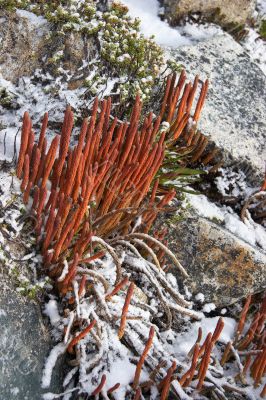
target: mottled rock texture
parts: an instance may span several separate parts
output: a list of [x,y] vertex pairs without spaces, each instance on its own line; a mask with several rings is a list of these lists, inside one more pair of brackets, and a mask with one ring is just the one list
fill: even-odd
[[[0,399],[7,400],[40,400],[42,391],[40,385],[45,359],[49,353],[52,345],[50,336],[48,330],[43,324],[40,306],[28,298],[22,296],[17,293],[12,281],[1,269],[0,265],[0,358]],[[61,392],[60,383],[62,380],[58,369],[55,373],[53,385],[50,391]]]
[[222,25],[227,26],[232,24],[233,26],[242,25],[250,18],[251,18],[255,8],[255,0],[164,0],[165,14],[168,21],[172,24],[174,24],[184,17],[194,13],[199,13],[208,19],[219,23]]
[[19,78],[26,76],[31,76],[35,70],[41,68],[44,72],[48,72],[54,76],[58,75],[58,71],[59,61],[64,70],[68,71],[71,76],[69,83],[69,88],[73,89],[81,86],[84,82],[78,68],[83,64],[83,60],[87,60],[91,58],[95,49],[94,39],[81,33],[68,32],[63,35],[57,32],[54,26],[45,19],[27,11],[19,10],[16,12],[11,13],[0,11],[0,72],[4,78],[15,84]]
[[[246,243],[218,225],[206,219],[191,213],[183,220],[174,224],[170,224],[168,238],[169,247],[175,252],[182,264],[188,272],[190,276],[185,282],[192,294],[203,293],[206,302],[214,302],[216,306],[221,307],[226,306],[246,297],[250,294],[262,291],[266,286],[266,255]],[[173,269],[170,271],[176,275],[177,279],[181,278],[177,270]]]
[[208,94],[202,112],[199,125],[203,132],[223,150],[225,165],[244,164],[250,168],[247,179],[259,184],[264,173],[264,160],[266,160],[266,77],[257,65],[251,61],[248,55],[238,43],[234,41],[230,35],[222,34],[192,46],[184,46],[171,52],[177,61],[183,64],[191,78],[197,74],[204,80],[208,78],[210,83]]

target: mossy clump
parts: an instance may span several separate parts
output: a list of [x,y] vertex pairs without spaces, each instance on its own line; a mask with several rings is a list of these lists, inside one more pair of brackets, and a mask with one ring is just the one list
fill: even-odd
[[147,40],[140,32],[140,19],[131,19],[127,14],[127,8],[117,3],[113,3],[110,10],[103,14],[103,26],[100,34],[101,50],[101,56],[116,72],[118,76],[125,76],[126,82],[120,86],[120,94],[122,102],[126,98],[134,96],[138,93],[144,102],[149,96],[155,79],[158,74],[163,63],[163,51],[155,42],[152,37]]
[[264,20],[262,20],[260,26],[259,33],[262,38],[266,40],[266,19]]
[[[145,38],[140,32],[140,20],[131,18],[128,14],[128,8],[119,2],[113,2],[108,6],[98,0],[64,0],[49,2],[42,0],[29,1],[25,0],[0,0],[1,7],[11,11],[17,8],[22,8],[45,18],[56,27],[50,31],[59,37],[70,32],[78,32],[94,38],[98,49],[93,58],[87,64],[87,71],[83,71],[84,87],[87,87],[85,98],[89,98],[98,95],[113,95],[123,110],[127,110],[135,96],[139,94],[143,102],[147,103],[152,98],[159,74],[164,64],[163,51],[155,42],[153,37]],[[64,71],[64,53],[56,49],[54,55],[49,57],[48,64],[53,66],[55,71]]]
[[0,9],[3,9],[9,11],[13,11],[17,8],[23,9],[27,8],[30,4],[30,1],[28,0],[0,0]]

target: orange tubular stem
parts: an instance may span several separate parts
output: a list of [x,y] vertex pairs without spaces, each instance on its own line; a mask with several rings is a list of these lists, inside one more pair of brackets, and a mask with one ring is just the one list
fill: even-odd
[[74,338],[72,339],[67,348],[67,351],[72,354],[73,353],[73,349],[75,345],[87,335],[92,329],[95,325],[96,324],[96,320],[94,319],[87,327]]
[[148,340],[146,344],[142,354],[136,368],[133,384],[133,388],[136,389],[139,384],[139,381],[142,368],[148,353],[152,345],[153,340],[155,331],[154,327],[152,326],[150,329],[149,336]]
[[173,374],[176,368],[176,364],[175,360],[172,364],[172,366],[168,369],[167,374],[163,381],[163,383],[161,395],[160,399],[163,400],[167,400],[170,388],[172,377]]
[[133,282],[131,282],[127,292],[125,302],[123,307],[120,325],[118,335],[119,339],[123,339],[122,338],[124,335],[126,324],[127,313],[129,308],[130,302],[133,295],[134,290],[135,286]]
[[98,387],[92,392],[92,396],[97,396],[102,391],[104,384],[105,386],[106,380],[106,375],[104,374],[101,379],[101,381]]
[[120,289],[121,289],[128,284],[129,280],[127,276],[126,278],[125,278],[117,284],[111,292],[112,293],[107,294],[105,298],[106,300],[110,300],[111,297],[118,293]]

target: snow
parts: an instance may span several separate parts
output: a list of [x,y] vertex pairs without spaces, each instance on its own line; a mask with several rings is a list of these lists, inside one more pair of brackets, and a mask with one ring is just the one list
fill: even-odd
[[114,396],[116,400],[125,400],[126,389],[128,384],[133,381],[134,376],[135,372],[136,366],[129,361],[130,360],[125,358],[124,360],[119,359],[111,363],[110,367],[110,371],[106,372],[107,382],[107,389],[109,389],[119,382],[121,386],[114,392]]
[[214,219],[222,221],[224,220],[224,215],[220,208],[213,203],[211,203],[205,195],[201,195],[189,194],[189,192],[186,196],[190,205],[203,217],[210,219]]
[[199,301],[199,302],[203,303],[205,298],[203,293],[199,293],[195,296],[195,300]]
[[[205,195],[198,195],[186,193],[186,197],[189,204],[196,212],[199,215],[220,224],[233,234],[239,238],[243,240],[254,247],[258,247],[266,251],[266,231],[264,227],[256,223],[251,219],[245,219],[243,222],[235,212],[229,207],[219,207],[215,204],[209,201]],[[226,187],[226,181],[223,186],[223,188]],[[219,183],[221,188],[221,182]]]
[[44,389],[49,387],[51,382],[53,367],[54,369],[57,360],[59,356],[65,352],[67,346],[63,343],[59,343],[52,349],[46,361],[43,372],[41,387]]
[[60,319],[60,314],[59,316],[57,301],[55,300],[49,300],[48,303],[45,304],[44,313],[46,315],[49,317],[51,325],[54,326],[55,326],[59,323]]
[[205,304],[204,304],[203,308],[203,312],[207,313],[211,313],[210,312],[215,310],[216,308],[215,304],[213,303],[207,303]]
[[18,387],[14,387],[10,389],[10,393],[15,396],[19,394],[19,390],[20,391]]
[[[8,133],[5,149],[5,154],[0,154],[0,158],[11,159],[13,155],[14,139],[21,121],[22,110],[31,109],[33,113],[33,118],[36,123],[47,108],[53,114],[54,120],[62,121],[62,112],[67,101],[76,109],[79,105],[80,90],[71,91],[62,86],[56,100],[45,93],[41,85],[33,84],[29,78],[23,78],[17,87],[6,81],[0,79],[0,84],[9,89],[18,98],[18,102],[21,107],[18,111],[4,112],[3,123],[8,125],[1,133],[0,142],[2,146],[4,134]],[[187,23],[184,27],[176,29],[172,28],[165,22],[161,21],[157,15],[159,7],[157,0],[123,0],[129,8],[131,16],[141,16],[141,30],[147,37],[154,34],[157,42],[162,45],[176,47],[193,43],[199,40],[204,40],[220,31],[220,28],[213,25],[199,25]],[[117,400],[124,400],[129,383],[133,381],[136,365],[136,360],[128,349],[118,339],[116,330],[109,328],[106,337],[103,333],[101,350],[107,359],[104,372],[107,377],[107,389],[119,382],[121,386],[112,396]],[[209,202],[206,196],[202,195],[197,196],[187,194],[187,198],[192,207],[202,216],[223,223],[228,230],[255,246],[258,245],[266,249],[266,234],[263,227],[248,220],[243,223],[237,215],[226,209]],[[68,318],[60,317],[57,301],[52,297],[45,306],[44,312],[49,318],[52,326],[58,328],[59,334],[63,334],[58,327],[63,323],[66,328],[64,343],[57,344],[52,350],[46,361],[43,373],[42,388],[48,388],[51,382],[52,372],[58,358],[66,349],[72,325],[77,315],[89,320],[93,315],[93,304],[87,304],[85,299],[78,299],[78,282],[74,281],[74,287],[76,302],[76,308],[68,314]],[[177,334],[172,332],[176,338],[170,350],[177,358],[181,355],[186,355],[195,342],[199,325],[203,330],[203,339],[210,332],[214,331],[219,317],[211,318],[204,317],[201,322],[192,323],[188,331]],[[129,310],[129,315],[135,317],[142,317],[141,321],[135,320],[132,324],[138,325],[141,334],[147,336],[150,311],[143,311],[131,304]],[[109,254],[102,262],[97,264],[97,272],[101,268],[108,282],[114,283],[115,267],[112,258]],[[225,325],[220,339],[225,342],[232,340],[235,330],[236,322],[230,318],[224,318]],[[115,296],[108,306],[112,316],[121,314],[124,298],[119,296]],[[19,15],[29,19],[33,25],[38,26],[44,24],[45,20],[21,9]],[[102,375],[102,371],[96,370],[95,375],[91,374],[84,385],[90,391],[91,387],[95,387],[95,379]],[[92,359],[91,352],[81,360],[80,371],[87,368]],[[137,262],[131,257],[137,271],[141,273],[147,267],[144,261]],[[139,335],[134,332],[135,343],[136,349],[142,351],[143,347],[139,339]],[[176,289],[177,283],[172,274],[166,274],[167,281]],[[215,305],[210,303],[203,306],[203,312],[208,313],[215,310]],[[229,188],[228,182],[222,179],[217,183],[224,192]],[[42,398],[49,399],[60,398],[63,394],[46,393]],[[105,93],[109,93],[113,89],[116,79],[108,81]],[[62,281],[68,273],[68,265],[65,261],[63,271],[58,281]],[[8,201],[9,186],[7,192],[0,196],[1,204],[5,205]],[[101,300],[104,301],[103,288],[100,283],[96,288]],[[84,339],[81,349],[90,344],[95,339],[90,337]],[[180,394],[180,398],[188,398],[176,382],[176,389]],[[196,297],[197,301],[204,303],[204,293],[198,293]],[[141,381],[148,379],[148,374],[144,367],[141,376]],[[153,298],[150,303],[156,310],[158,306],[157,298]],[[0,177],[3,182],[10,186],[10,181],[4,176]],[[10,216],[10,223],[16,227],[15,216]],[[166,349],[160,344],[167,359],[169,358]],[[187,298],[192,295],[185,288]],[[24,258],[26,260],[32,257],[32,253]],[[127,323],[127,329],[132,328],[131,323]],[[171,335],[171,332],[166,332],[164,336]],[[141,221],[137,220],[135,229]],[[156,346],[160,342],[156,337]],[[71,389],[64,393],[72,393]],[[0,316],[4,315],[0,309]],[[228,310],[223,309],[222,314]],[[71,382],[67,381],[66,386]]]
[[249,28],[248,33],[246,37],[243,41],[242,43],[243,47],[247,50],[252,60],[257,63],[257,64],[261,69],[266,76],[266,44],[265,40],[261,39],[259,34],[255,29],[251,28]]
[[21,9],[17,9],[16,12],[18,16],[23,17],[29,20],[30,23],[35,26],[39,26],[43,25],[47,23],[47,21],[44,17],[40,16],[38,16],[35,14],[31,12]]
[[266,10],[266,1],[264,0],[257,0],[257,7],[261,15],[263,15],[265,18]]
[[157,43],[161,45],[175,47],[190,44],[190,40],[184,37],[179,33],[177,29],[172,28],[165,22],[160,20],[158,16],[159,4],[156,0],[123,0],[123,2],[129,9],[129,15],[135,18],[137,17],[141,19],[141,30],[144,35],[148,37],[154,35]]
[[189,45],[201,40],[205,40],[223,31],[219,26],[212,24],[206,24],[204,25],[187,23],[183,26],[172,28],[166,21],[162,21],[158,16],[160,8],[158,0],[123,0],[123,2],[129,9],[129,15],[135,18],[139,18],[141,21],[141,32],[147,37],[154,36],[155,40],[159,45],[176,48],[185,45]]
[[7,316],[6,311],[4,309],[0,309],[0,317],[3,316],[5,316],[3,317]]
[[[213,333],[216,327],[219,317],[215,317],[211,318],[205,317],[199,322],[193,323],[188,331],[177,335],[174,346],[175,350],[175,355],[177,358],[182,355],[186,356],[195,343],[197,338],[198,332],[198,328],[201,327],[202,329],[202,342],[209,332]],[[233,318],[223,317],[224,325],[221,335],[219,339],[220,340],[225,343],[233,339],[235,332],[236,326],[236,322]]]
[[230,232],[236,235],[244,240],[248,240],[248,241],[251,245],[255,246],[256,243],[255,232],[251,232],[253,231],[246,225],[235,215],[230,214],[226,214],[224,218],[224,221],[227,228]]

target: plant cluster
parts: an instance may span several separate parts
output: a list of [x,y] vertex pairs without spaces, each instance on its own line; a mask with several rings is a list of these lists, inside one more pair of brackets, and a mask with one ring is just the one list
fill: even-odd
[[[121,121],[111,114],[111,98],[101,101],[95,98],[90,117],[83,120],[77,142],[71,136],[74,125],[74,114],[69,106],[65,113],[61,135],[56,135],[48,146],[47,134],[48,114],[44,115],[38,141],[35,136],[29,113],[24,113],[20,149],[17,166],[17,176],[22,179],[21,188],[25,205],[30,202],[31,216],[35,221],[34,227],[43,257],[45,273],[53,280],[65,316],[56,335],[63,340],[52,351],[47,360],[43,378],[43,388],[49,387],[53,367],[58,355],[66,352],[73,368],[64,383],[67,388],[75,382],[74,391],[93,396],[105,393],[106,399],[119,385],[105,391],[106,374],[102,371],[115,360],[126,360],[134,354],[142,355],[138,363],[132,386],[126,388],[125,398],[139,398],[144,390],[140,384],[140,373],[154,337],[161,335],[154,329],[169,330],[179,314],[200,320],[201,315],[191,309],[191,303],[184,299],[175,283],[168,279],[165,258],[179,270],[181,276],[187,277],[187,273],[175,256],[162,241],[166,233],[164,229],[151,236],[149,233],[158,214],[170,210],[169,204],[176,195],[175,189],[167,187],[163,178],[172,179],[175,172],[174,158],[165,157],[168,153],[178,155],[181,148],[186,148],[186,162],[212,161],[214,157],[213,151],[206,153],[207,145],[204,135],[197,131],[196,126],[207,93],[208,81],[202,84],[196,105],[192,108],[199,85],[199,78],[187,83],[184,70],[178,78],[175,73],[168,77],[157,118],[151,111],[143,119],[141,98],[137,96],[129,121]],[[163,346],[158,344],[149,367],[155,376],[146,389],[161,394],[161,398],[167,399],[177,365],[175,359],[160,371],[164,357]],[[142,354],[142,348],[147,328],[149,332],[149,339]],[[157,372],[161,378],[157,386]],[[202,372],[201,382],[206,378]],[[140,300],[136,292],[141,291]],[[125,296],[122,290],[128,288]]]

